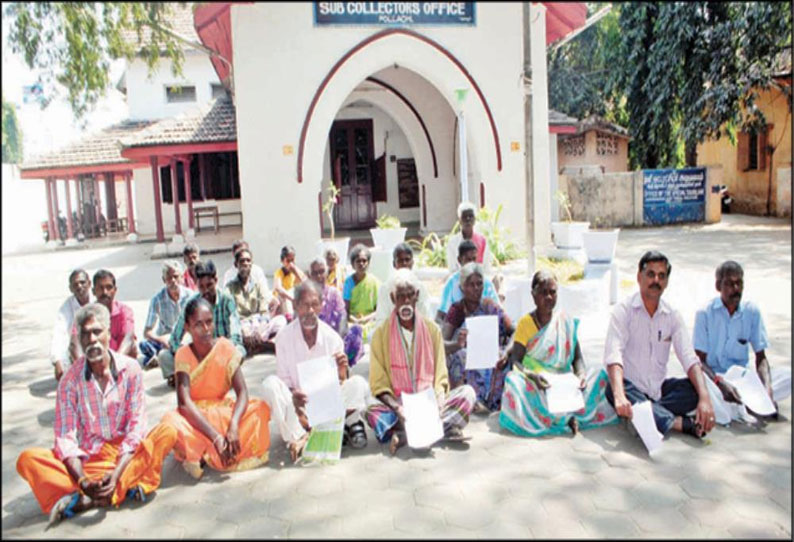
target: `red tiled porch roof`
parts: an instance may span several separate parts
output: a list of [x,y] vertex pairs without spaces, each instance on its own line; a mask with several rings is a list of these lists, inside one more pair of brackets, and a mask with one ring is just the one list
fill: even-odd
[[235,108],[229,96],[223,96],[213,101],[185,112],[175,117],[160,120],[140,132],[121,140],[122,150],[121,155],[126,158],[134,158],[158,154],[183,154],[193,152],[215,152],[235,150],[237,141]]
[[134,167],[143,167],[121,155],[120,138],[136,133],[151,125],[153,121],[135,121],[127,120],[118,124],[108,127],[95,134],[87,136],[56,151],[30,158],[21,165],[20,169],[22,178],[40,178],[62,174],[74,175],[115,170],[128,170]]

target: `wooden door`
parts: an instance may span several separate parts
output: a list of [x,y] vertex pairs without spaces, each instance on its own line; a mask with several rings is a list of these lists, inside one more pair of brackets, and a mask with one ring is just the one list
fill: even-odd
[[334,218],[337,229],[349,229],[368,228],[374,226],[376,214],[372,194],[372,185],[374,154],[372,119],[361,120],[342,120],[334,122],[330,134],[330,143],[332,170],[335,184],[340,191],[338,202],[334,210]]

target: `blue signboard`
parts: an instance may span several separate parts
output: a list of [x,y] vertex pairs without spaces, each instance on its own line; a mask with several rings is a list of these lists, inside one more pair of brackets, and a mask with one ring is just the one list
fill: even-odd
[[314,21],[316,25],[466,25],[471,26],[475,25],[475,2],[314,2]]
[[688,168],[687,169],[643,170],[643,220],[646,225],[660,225],[684,222],[701,222],[705,220],[706,168]]

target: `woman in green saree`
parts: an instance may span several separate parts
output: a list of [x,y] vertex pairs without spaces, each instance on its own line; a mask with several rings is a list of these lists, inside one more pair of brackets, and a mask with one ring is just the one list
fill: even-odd
[[[617,416],[605,397],[605,391],[608,378],[604,367],[596,367],[586,370],[577,336],[578,321],[555,309],[557,298],[557,279],[548,271],[538,271],[532,278],[532,295],[537,309],[521,318],[516,329],[510,360],[513,370],[506,376],[499,420],[501,426],[520,436],[533,436],[554,435],[602,426],[617,422]],[[579,379],[585,405],[584,409],[569,413],[551,413],[548,408],[545,390],[549,388],[549,382],[544,378],[543,373],[572,373]]]
[[371,258],[371,254],[368,248],[362,244],[358,244],[351,249],[350,259],[354,272],[345,279],[343,290],[343,296],[350,326],[350,331],[345,339],[346,352],[349,352],[348,348],[353,346],[347,343],[357,338],[365,343],[374,328],[376,313],[378,293],[380,286],[379,280],[373,275],[367,272]]

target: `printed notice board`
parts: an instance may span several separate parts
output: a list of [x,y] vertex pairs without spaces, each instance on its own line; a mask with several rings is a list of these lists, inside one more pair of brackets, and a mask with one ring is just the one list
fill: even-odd
[[454,25],[475,26],[475,2],[314,2],[314,19],[315,25]]
[[687,168],[685,169],[643,170],[643,219],[645,225],[661,225],[685,222],[704,222],[705,215],[706,168]]

